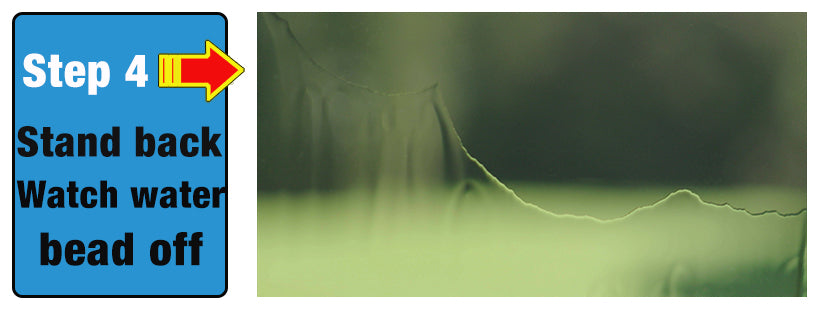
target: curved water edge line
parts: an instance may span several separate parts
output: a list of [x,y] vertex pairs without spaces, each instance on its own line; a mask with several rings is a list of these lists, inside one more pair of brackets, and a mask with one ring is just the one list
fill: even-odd
[[[752,216],[758,216],[773,214],[783,217],[799,216],[807,212],[807,207],[792,213],[782,213],[777,210],[767,210],[760,212],[752,212],[744,208],[732,206],[729,202],[719,204],[705,201],[697,194],[688,189],[682,188],[668,194],[654,203],[634,208],[623,215],[615,218],[603,219],[588,215],[560,214],[549,211],[537,205],[524,200],[510,188],[493,175],[480,161],[471,155],[463,143],[450,117],[449,112],[443,102],[439,101],[435,105],[446,114],[440,119],[445,119],[444,125],[450,128],[453,135],[456,139],[461,150],[472,163],[479,168],[489,181],[507,193],[524,206],[552,216],[558,217],[587,219],[599,222],[610,222],[624,220],[635,214],[655,207],[680,194],[687,194],[693,196],[696,201],[703,205],[722,208],[727,207],[735,211],[741,211]],[[329,70],[314,59],[297,38],[293,32],[289,22],[275,13],[258,13],[272,16],[278,21],[284,24],[286,32],[290,40],[294,42],[302,55],[314,66],[322,72],[350,86],[362,89],[371,93],[378,95],[392,97],[415,95],[433,91],[438,99],[442,99],[438,90],[438,82],[417,91],[392,93],[380,91],[366,85],[357,83],[344,78]],[[271,34],[275,34],[275,26],[271,25],[268,19],[264,18],[266,26]]]
[[607,219],[603,219],[588,215],[564,214],[558,214],[542,208],[539,206],[524,200],[514,192],[515,191],[507,186],[496,177],[477,159],[471,155],[463,144],[461,144],[461,140],[456,132],[462,151],[477,166],[478,166],[491,182],[511,195],[517,201],[526,206],[546,213],[553,216],[560,217],[580,218],[589,219],[600,222],[620,221],[626,219],[636,213],[655,207],[680,194],[687,194],[693,196],[700,204],[715,207],[727,207],[735,211],[741,211],[752,216],[760,216],[768,214],[775,214],[781,217],[799,216],[807,211],[807,207],[800,210],[792,213],[782,213],[776,210],[768,210],[760,212],[752,212],[744,208],[732,206],[729,202],[719,204],[705,201],[697,194],[688,189],[679,189],[668,194],[654,203],[634,208],[622,216]]

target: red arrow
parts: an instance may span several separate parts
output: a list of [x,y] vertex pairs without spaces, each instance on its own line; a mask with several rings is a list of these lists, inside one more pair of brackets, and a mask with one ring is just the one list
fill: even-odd
[[206,41],[206,50],[204,54],[159,54],[159,60],[160,78],[158,87],[206,87],[206,101],[210,101],[238,76],[244,72],[244,68],[237,63],[209,41]]

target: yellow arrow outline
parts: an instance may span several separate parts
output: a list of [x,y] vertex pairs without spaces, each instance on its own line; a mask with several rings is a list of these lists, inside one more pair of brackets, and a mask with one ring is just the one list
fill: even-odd
[[[159,70],[159,75],[158,86],[161,88],[175,88],[202,87],[206,88],[206,101],[209,102],[239,76],[244,72],[244,68],[226,54],[210,41],[206,39],[205,44],[205,54],[158,54]],[[216,89],[212,89],[211,84],[205,82],[199,83],[185,83],[181,82],[181,59],[205,59],[209,58],[212,50],[231,65],[238,70]]]

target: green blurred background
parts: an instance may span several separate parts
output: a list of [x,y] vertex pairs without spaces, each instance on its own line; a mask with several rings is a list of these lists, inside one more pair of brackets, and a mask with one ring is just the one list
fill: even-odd
[[[258,14],[258,295],[266,296],[806,296],[806,153],[806,14],[526,14],[264,13]],[[749,215],[767,210],[796,215]],[[750,213],[702,201],[744,208]]]
[[[318,63],[341,77],[386,92],[417,91],[438,82],[442,96],[465,147],[503,182],[599,185],[680,187],[748,186],[783,187],[806,194],[806,13],[502,13],[282,13],[299,41]],[[265,147],[263,137],[273,127],[259,111],[260,157],[276,153]],[[288,189],[272,183],[272,175],[260,165],[259,188],[264,191]]]

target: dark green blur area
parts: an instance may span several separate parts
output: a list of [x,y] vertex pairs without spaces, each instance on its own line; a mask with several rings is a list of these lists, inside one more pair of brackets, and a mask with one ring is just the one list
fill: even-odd
[[[418,14],[396,13],[282,13],[305,48],[322,66],[344,78],[385,92],[414,92],[437,82],[463,144],[500,180],[605,185],[717,186],[722,185],[787,186],[806,190],[806,13],[472,13]],[[268,179],[275,174],[260,172],[259,187],[263,190],[284,188]],[[259,116],[260,139],[265,133],[266,117]],[[269,150],[260,146],[260,156]]]
[[258,145],[257,286],[259,296],[806,296],[806,14],[523,14],[260,13],[258,17]]

